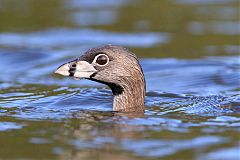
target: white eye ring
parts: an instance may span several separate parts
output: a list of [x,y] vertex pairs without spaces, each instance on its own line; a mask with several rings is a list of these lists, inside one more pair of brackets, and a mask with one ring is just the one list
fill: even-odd
[[[106,66],[109,62],[109,57],[105,54],[99,54],[94,58],[93,63],[97,64],[99,66]],[[106,60],[108,60],[103,64],[99,64],[97,61],[100,56],[103,56],[107,58]]]

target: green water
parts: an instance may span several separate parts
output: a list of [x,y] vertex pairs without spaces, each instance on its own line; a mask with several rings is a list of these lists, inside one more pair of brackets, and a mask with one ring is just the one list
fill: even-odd
[[[0,159],[69,159],[100,160],[105,159],[122,160],[149,159],[184,160],[193,159],[200,160],[204,159],[215,160],[235,160],[240,159],[239,148],[240,107],[239,82],[240,76],[239,49],[239,2],[235,0],[163,0],[159,1],[137,0],[121,0],[117,1],[105,0],[98,1],[94,0],[0,0],[0,149]],[[109,43],[125,46],[135,53],[139,58],[144,71],[147,83],[147,93],[145,101],[145,115],[120,114],[112,112],[112,95],[108,87],[87,80],[79,81],[61,77],[53,74],[56,68],[61,64],[82,55],[87,49]],[[218,111],[218,104],[222,105]]]

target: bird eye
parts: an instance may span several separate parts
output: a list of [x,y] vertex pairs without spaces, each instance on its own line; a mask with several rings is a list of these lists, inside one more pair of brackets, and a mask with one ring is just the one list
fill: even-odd
[[109,59],[107,55],[104,54],[100,54],[95,57],[95,61],[98,65],[102,66],[107,64],[109,61]]

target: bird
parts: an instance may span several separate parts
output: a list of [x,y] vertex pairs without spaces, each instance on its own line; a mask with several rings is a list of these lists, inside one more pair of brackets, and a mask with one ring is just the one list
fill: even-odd
[[136,55],[128,49],[121,46],[113,45],[109,44],[106,45],[90,49],[78,58],[69,62],[63,64],[54,72],[64,76],[73,77],[76,79],[86,79],[101,83],[106,85],[112,90],[113,98],[113,111],[121,112],[138,113],[144,113],[144,100],[146,93],[146,83],[144,75],[143,70]]

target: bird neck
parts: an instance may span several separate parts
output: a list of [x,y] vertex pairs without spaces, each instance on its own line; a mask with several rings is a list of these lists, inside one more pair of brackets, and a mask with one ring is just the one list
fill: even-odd
[[142,79],[137,79],[126,81],[128,80],[123,81],[126,83],[124,83],[119,86],[115,85],[116,86],[110,86],[110,87],[112,90],[114,96],[113,103],[113,109],[114,111],[127,112],[144,112],[144,100],[146,89],[145,84],[145,80],[144,78]]

